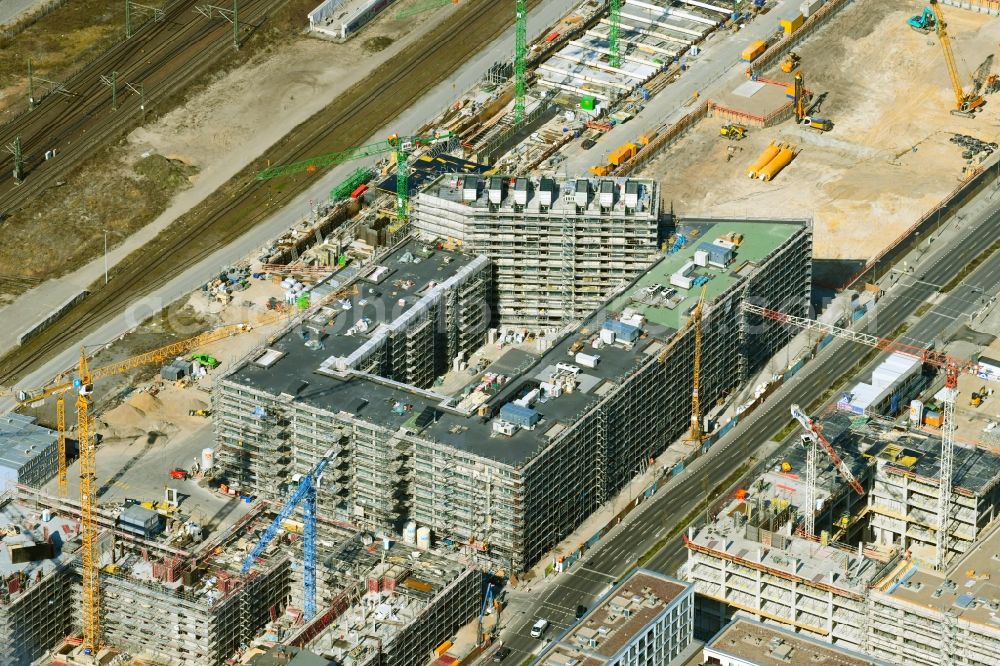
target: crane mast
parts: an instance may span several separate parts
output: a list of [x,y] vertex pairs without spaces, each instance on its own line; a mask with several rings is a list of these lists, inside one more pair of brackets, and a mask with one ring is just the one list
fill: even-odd
[[303,545],[304,549],[304,580],[305,596],[303,612],[306,619],[310,619],[316,614],[316,489],[319,479],[334,453],[332,449],[327,451],[316,467],[303,477],[298,486],[245,559],[241,571],[245,575],[277,534],[282,524],[301,503],[305,520]]
[[620,18],[621,0],[609,0],[609,24],[608,45],[610,53],[609,58],[609,64],[613,67],[621,67],[620,38]]
[[527,4],[526,0],[516,0],[515,41],[514,67],[515,83],[514,118],[515,125],[519,125],[524,122],[526,89],[526,61],[527,53],[526,32]]
[[948,534],[950,527],[950,522],[954,457],[955,402],[957,390],[958,366],[950,363],[946,369],[945,393],[942,427],[942,443],[941,466],[937,512],[936,559],[938,569],[944,569],[948,548]]
[[60,499],[64,499],[68,497],[68,479],[66,445],[65,406],[65,396],[61,394],[57,397],[56,408],[57,430],[58,480],[58,495]]
[[92,378],[88,365],[85,351],[81,348],[79,368],[77,407],[78,415],[78,434],[80,457],[80,474],[82,589],[83,646],[96,654],[101,645],[99,555],[97,528],[95,519],[96,495],[96,468],[95,441],[93,436],[89,396],[93,389]]
[[698,301],[692,314],[695,338],[691,416],[691,420],[689,436],[692,441],[701,442],[703,434],[701,424],[700,397],[699,398],[701,362],[702,332],[702,317],[707,286],[707,284],[702,287]]

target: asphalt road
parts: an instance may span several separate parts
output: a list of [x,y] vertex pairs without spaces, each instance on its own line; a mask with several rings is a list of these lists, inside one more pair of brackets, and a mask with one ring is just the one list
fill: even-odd
[[[739,463],[755,454],[788,420],[791,403],[811,404],[830,386],[831,377],[826,368],[842,369],[851,367],[865,350],[839,338],[828,345],[822,352],[748,419],[713,447],[712,452],[687,469],[673,487],[657,494],[575,567],[547,585],[536,585],[534,600],[527,604],[511,601],[511,614],[502,619],[502,643],[513,650],[509,663],[518,664],[541,647],[544,640],[554,639],[573,623],[576,605],[590,606],[635,564],[636,559],[665,536],[670,529],[700,503],[705,488],[712,488],[726,478]],[[912,316],[918,307],[1000,236],[1000,210],[995,202],[979,215],[971,213],[960,231],[916,264],[915,273],[903,275],[891,286],[867,321],[866,332],[886,336]],[[927,313],[904,336],[910,341],[931,342],[958,318],[966,317],[982,306],[982,294],[993,295],[1000,284],[1000,253],[989,259]],[[666,545],[646,566],[672,573],[687,557],[679,537]],[[537,617],[546,617],[552,625],[542,641],[530,638],[529,627]],[[986,195],[982,195],[969,208],[982,205]]]

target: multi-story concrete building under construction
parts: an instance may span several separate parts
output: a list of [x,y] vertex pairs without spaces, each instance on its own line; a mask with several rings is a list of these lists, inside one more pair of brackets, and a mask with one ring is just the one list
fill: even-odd
[[[220,464],[231,482],[268,497],[283,498],[296,478],[330,450],[335,454],[319,488],[320,513],[327,519],[378,533],[413,530],[498,567],[521,572],[540,558],[686,430],[689,424],[694,335],[686,320],[705,284],[701,394],[704,404],[712,404],[757,370],[790,335],[783,327],[753,327],[739,310],[742,299],[755,298],[799,315],[807,310],[811,272],[811,229],[805,222],[685,221],[683,235],[697,241],[661,258],[632,282],[606,294],[602,306],[558,336],[525,329],[485,329],[493,306],[487,273],[493,258],[447,250],[446,239],[420,246],[411,241],[372,263],[390,271],[377,288],[358,277],[359,295],[320,314],[326,321],[308,336],[296,327],[250,355],[217,382],[214,398]],[[424,354],[436,354],[452,368],[446,374],[437,363],[418,383],[382,372],[383,363],[343,363],[390,331],[405,338],[422,319],[410,314],[411,294],[429,290],[432,281],[455,316],[428,338]],[[419,275],[402,269],[392,278],[402,252],[422,257]],[[403,309],[382,319],[374,313],[359,330],[357,309],[387,313],[386,301]],[[472,354],[472,345],[485,338],[489,343]]]
[[696,629],[713,631],[736,610],[766,622],[781,624],[803,634],[904,666],[944,664],[979,666],[995,663],[1000,650],[1000,631],[994,619],[1000,608],[1000,591],[988,574],[1000,541],[997,506],[998,457],[979,448],[956,446],[953,508],[947,567],[935,572],[934,528],[940,441],[921,432],[883,432],[863,424],[852,425],[842,413],[823,419],[823,430],[867,491],[859,497],[824,460],[818,479],[817,537],[807,538],[796,525],[801,522],[805,492],[802,470],[804,453],[783,451],[767,463],[765,472],[748,487],[748,497],[727,502],[707,526],[687,533],[688,560],[681,573],[701,596],[695,613]]
[[587,315],[602,304],[609,290],[629,283],[642,273],[657,256],[660,233],[658,186],[654,180],[614,178],[566,180],[493,177],[484,178],[476,175],[445,175],[430,184],[413,201],[413,225],[425,236],[457,239],[470,251],[487,255],[495,262],[498,318],[501,324],[532,327],[558,327]]

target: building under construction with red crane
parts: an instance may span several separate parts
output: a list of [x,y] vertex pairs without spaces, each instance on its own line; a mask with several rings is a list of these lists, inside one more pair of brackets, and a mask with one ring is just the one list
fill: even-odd
[[[791,444],[765,462],[739,499],[729,499],[716,506],[712,521],[687,535],[688,559],[682,574],[707,601],[696,608],[696,623],[710,628],[736,609],[830,642],[866,652],[902,664],[942,662],[914,660],[913,649],[884,636],[885,628],[870,619],[869,605],[887,617],[900,612],[899,597],[911,589],[907,584],[914,572],[932,570],[936,556],[936,520],[942,447],[940,438],[923,432],[894,429],[885,421],[838,411],[816,419],[819,428],[865,491],[863,496],[854,491],[826,456],[820,456],[815,495],[815,536],[810,537],[803,529],[808,493],[806,486],[807,447]],[[978,447],[955,446],[952,486],[953,506],[947,572],[954,572],[984,549],[991,534],[1000,532],[996,520],[1000,512],[1000,456]],[[954,621],[955,640],[971,647],[956,664],[986,664],[983,655],[1000,648],[1000,632],[993,626]],[[934,653],[945,640],[943,612],[926,612],[926,627],[910,634],[927,636],[926,649]],[[939,586],[966,578],[966,571],[934,575]]]

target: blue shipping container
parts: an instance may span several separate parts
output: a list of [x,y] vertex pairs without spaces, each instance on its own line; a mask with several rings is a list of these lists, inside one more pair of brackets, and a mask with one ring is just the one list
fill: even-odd
[[638,339],[641,333],[640,329],[636,327],[618,320],[610,320],[604,323],[603,328],[614,332],[617,339],[630,343]]
[[508,403],[501,407],[499,415],[501,419],[508,422],[523,428],[530,428],[537,424],[540,420],[540,414],[533,409],[512,403]]

